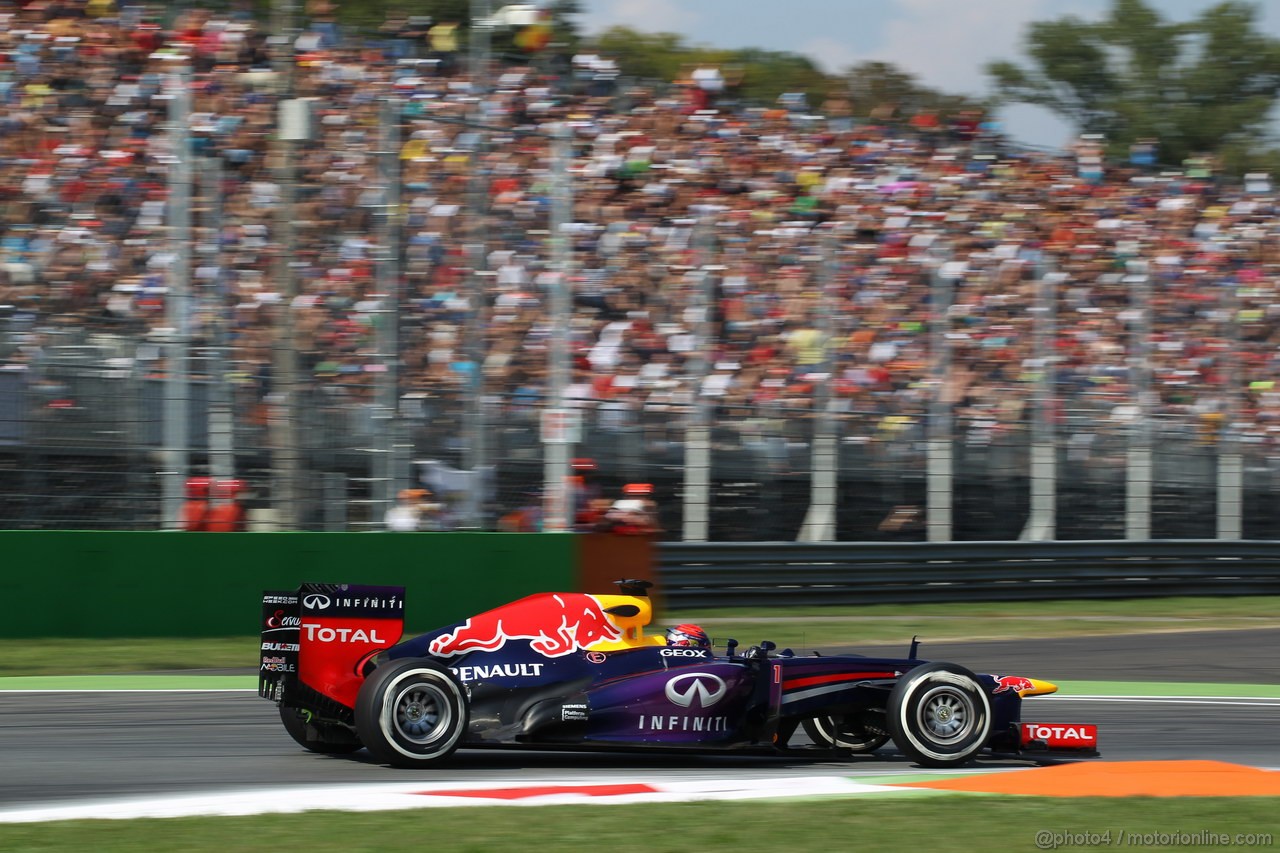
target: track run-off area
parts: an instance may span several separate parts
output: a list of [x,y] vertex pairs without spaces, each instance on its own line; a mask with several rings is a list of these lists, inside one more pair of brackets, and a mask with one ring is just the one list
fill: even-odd
[[349,756],[323,756],[302,751],[283,731],[273,705],[256,696],[256,675],[175,674],[0,679],[0,749],[6,771],[0,778],[0,822],[294,812],[312,809],[379,810],[437,806],[520,805],[836,796],[920,796],[943,790],[1050,796],[1147,795],[1159,796],[1280,795],[1280,662],[1280,629],[923,645],[924,659],[956,661],[976,671],[1041,677],[1059,684],[1059,695],[1026,700],[1024,721],[1098,723],[1102,759],[1039,767],[1027,761],[986,759],[954,771],[925,771],[887,746],[874,756],[834,759],[828,755],[694,754],[488,750],[464,750],[434,771],[398,770],[375,764],[363,751]]

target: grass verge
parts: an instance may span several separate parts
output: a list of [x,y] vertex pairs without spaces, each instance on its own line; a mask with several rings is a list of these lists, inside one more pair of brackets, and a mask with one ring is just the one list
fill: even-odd
[[1093,601],[1006,602],[955,603],[930,605],[873,605],[857,608],[728,608],[677,612],[680,621],[700,622],[718,641],[731,636],[748,645],[766,638],[786,647],[811,648],[884,644],[906,645],[914,634],[930,642],[988,640],[1280,627],[1280,596],[1136,599]]
[[[310,813],[299,815],[124,821],[88,821],[0,826],[0,849],[13,853],[71,850],[118,851],[277,851],[296,848],[310,853],[393,850],[486,851],[516,849],[548,851],[617,850],[750,853],[754,851],[904,850],[963,851],[990,849],[1026,850],[1077,847],[1114,847],[1189,850],[1276,846],[1279,798],[1065,799],[963,795],[909,796],[898,798],[858,798],[792,802],[770,801],[523,808],[458,808],[376,813]],[[1271,834],[1270,840],[1239,837]]]
[[[914,605],[873,605],[864,607],[746,608],[667,612],[658,625],[679,622],[701,622],[718,641],[732,636],[747,646],[768,638],[783,647],[820,648],[883,644],[906,645],[914,634],[928,641],[1035,638],[1199,630],[1280,627],[1280,597],[1142,599],[1138,600]],[[234,669],[257,670],[257,637],[226,638],[40,639],[0,639],[0,676],[95,674]]]
[[230,638],[158,638],[98,639],[70,638],[0,639],[0,676],[100,674],[225,669],[258,669],[258,637],[234,637]]

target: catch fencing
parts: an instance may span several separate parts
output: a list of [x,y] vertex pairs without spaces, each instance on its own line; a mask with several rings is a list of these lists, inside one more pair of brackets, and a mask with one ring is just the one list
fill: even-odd
[[[163,527],[162,482],[167,466],[164,441],[164,382],[156,351],[119,336],[61,336],[28,364],[4,348],[21,337],[0,332],[0,361],[13,360],[14,369],[0,370],[0,529],[156,530]],[[817,468],[814,411],[778,402],[720,402],[707,412],[705,538],[712,542],[796,540],[804,527],[816,483],[827,472],[833,480],[832,526],[820,539],[848,542],[908,542],[925,540],[928,503],[941,495],[930,488],[928,418],[896,398],[853,398],[832,415],[829,469]],[[1272,510],[1280,491],[1280,454],[1271,442],[1226,440],[1192,416],[1150,419],[1150,536],[1130,536],[1125,526],[1132,424],[1111,417],[1106,406],[1077,399],[1060,410],[1050,451],[1056,471],[1052,536],[1059,540],[1208,539],[1218,535],[1223,454],[1239,454],[1239,533],[1221,539],[1280,540],[1280,518]],[[277,491],[279,442],[270,430],[274,413],[260,374],[244,369],[228,373],[231,425],[225,435],[228,470],[248,484],[250,519],[263,518],[260,530],[357,531],[380,529],[388,506],[379,461],[386,454],[377,406],[342,382],[299,389],[296,441],[289,446],[300,462],[301,481],[289,505]],[[536,517],[545,480],[545,448],[539,425],[545,401],[537,392],[485,395],[476,422],[469,421],[467,396],[457,389],[407,390],[400,403],[394,449],[403,458],[409,483],[428,485],[444,505],[443,529],[494,530],[511,514],[526,510]],[[652,483],[666,540],[681,539],[692,496],[688,487],[688,430],[696,412],[685,402],[629,404],[613,399],[585,404],[574,456],[594,460],[588,487],[611,500],[628,481]],[[951,420],[950,538],[970,542],[1017,540],[1034,527],[1035,435],[1025,418],[1005,423],[959,415]],[[197,352],[187,384],[190,474],[206,473],[214,462],[210,409],[216,385],[214,360]],[[473,432],[483,436],[484,478],[430,477],[431,471],[463,472],[473,454]],[[467,513],[476,492],[478,513]]]

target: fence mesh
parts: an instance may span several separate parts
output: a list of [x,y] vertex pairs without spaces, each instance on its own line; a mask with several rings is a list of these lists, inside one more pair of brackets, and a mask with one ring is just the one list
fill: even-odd
[[[154,346],[101,336],[72,343],[68,337],[42,345],[37,356],[0,373],[0,527],[15,529],[156,529],[162,527],[165,382]],[[545,475],[538,396],[487,394],[480,407],[487,468],[479,479],[468,474],[468,397],[462,388],[413,390],[399,400],[400,445],[412,484],[432,486],[445,506],[441,524],[452,529],[498,529],[504,516],[539,507]],[[795,540],[811,503],[814,408],[732,401],[711,406],[710,540]],[[907,541],[924,539],[927,502],[927,414],[900,401],[843,399],[835,407],[837,494],[836,539],[851,541]],[[339,385],[314,384],[302,390],[297,412],[303,475],[296,526],[306,529],[381,529],[387,506],[377,491],[379,442],[378,406]],[[573,455],[593,462],[586,487],[602,497],[616,497],[627,482],[652,483],[666,537],[679,539],[685,495],[685,430],[694,413],[687,401],[633,405],[614,400],[583,400],[583,427]],[[1029,514],[1031,429],[1026,411],[1004,421],[984,413],[958,413],[951,419],[953,535],[956,540],[1016,540],[1024,530]],[[1121,538],[1125,535],[1126,467],[1133,425],[1077,398],[1063,405],[1053,431],[1057,466],[1056,535],[1061,539]],[[1166,416],[1151,421],[1153,538],[1213,538],[1221,443],[1199,418]],[[269,425],[271,405],[248,375],[232,366],[225,374],[233,410],[231,441],[234,475],[247,482],[250,516],[260,528],[288,527],[273,495],[274,451]],[[1266,444],[1243,442],[1245,538],[1280,537],[1270,506],[1280,486],[1280,466]],[[209,405],[218,378],[197,353],[183,391],[187,396],[190,474],[207,473],[211,467]],[[473,493],[481,496],[475,515],[467,501]]]

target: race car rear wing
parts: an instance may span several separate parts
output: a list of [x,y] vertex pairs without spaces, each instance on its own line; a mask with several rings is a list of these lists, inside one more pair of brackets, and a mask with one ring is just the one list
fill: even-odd
[[297,590],[263,592],[259,695],[283,704],[302,705],[304,699],[318,694],[352,709],[363,677],[360,671],[364,662],[378,652],[399,642],[403,632],[404,587],[303,583]]

